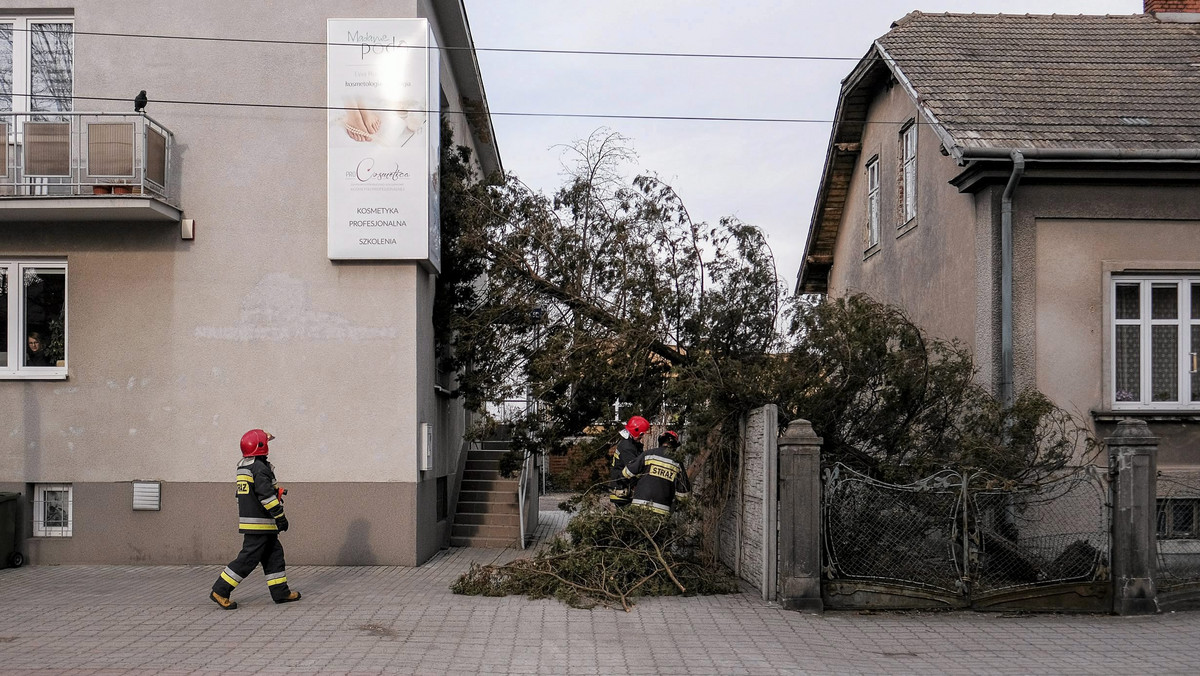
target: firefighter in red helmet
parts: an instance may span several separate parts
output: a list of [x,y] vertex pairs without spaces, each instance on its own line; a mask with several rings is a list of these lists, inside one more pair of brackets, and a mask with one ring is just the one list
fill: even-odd
[[237,466],[236,491],[239,513],[239,532],[245,536],[241,552],[221,573],[212,588],[210,599],[226,610],[237,609],[237,603],[229,599],[233,591],[260,563],[266,576],[269,591],[276,604],[300,600],[300,592],[289,590],[285,569],[284,551],[279,541],[279,533],[288,530],[288,521],[284,513],[282,496],[287,492],[277,486],[272,464],[267,460],[268,444],[275,437],[262,429],[253,429],[243,435],[241,441],[242,459]]
[[624,474],[625,467],[643,452],[643,446],[640,440],[650,429],[650,423],[643,417],[634,415],[628,420],[624,428],[619,434],[620,438],[612,455],[610,466],[609,497],[612,504],[618,507],[624,507],[630,504],[632,483]]

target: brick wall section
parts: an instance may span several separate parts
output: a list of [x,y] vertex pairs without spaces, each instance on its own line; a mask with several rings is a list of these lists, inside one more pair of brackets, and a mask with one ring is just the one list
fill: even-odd
[[1200,13],[1200,0],[1144,0],[1144,9],[1146,13]]
[[739,482],[729,500],[721,520],[720,529],[719,558],[726,565],[737,572],[741,578],[761,591],[763,584],[762,576],[764,551],[763,522],[764,489],[766,434],[773,433],[777,427],[776,420],[767,421],[766,409],[755,409],[747,419],[743,441]]

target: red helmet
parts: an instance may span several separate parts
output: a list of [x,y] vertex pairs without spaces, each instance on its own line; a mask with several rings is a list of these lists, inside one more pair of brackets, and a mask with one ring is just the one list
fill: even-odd
[[675,447],[679,447],[679,437],[678,433],[672,430],[667,430],[657,438],[660,446],[664,446],[669,444]]
[[240,443],[242,453],[244,457],[258,456],[264,456],[269,453],[268,442],[275,437],[261,429],[252,429],[243,435]]
[[650,430],[650,423],[643,417],[639,416],[632,416],[625,425],[625,429],[633,439],[637,440]]

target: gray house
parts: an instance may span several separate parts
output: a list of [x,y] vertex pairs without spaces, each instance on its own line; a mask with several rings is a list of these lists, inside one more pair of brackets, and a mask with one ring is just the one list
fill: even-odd
[[[1200,467],[1200,117],[1200,0],[1145,1],[1146,14],[1123,16],[1006,15],[910,13],[877,40],[844,81],[796,291],[839,296],[860,291],[902,307],[934,336],[960,339],[973,350],[982,381],[1007,398],[1030,386],[1090,421],[1103,437],[1123,418],[1143,418],[1160,439],[1158,462],[1164,473]],[[1200,524],[1200,501],[1194,500],[1189,514],[1179,513],[1179,530],[1195,534]]]
[[[31,563],[225,563],[238,548],[234,480],[241,434],[256,427],[275,434],[270,456],[288,493],[288,561],[296,564],[419,564],[449,543],[455,493],[463,472],[465,412],[452,396],[453,375],[438,372],[431,310],[440,262],[437,210],[439,114],[487,172],[500,166],[463,0],[190,1],[176,0],[2,0],[0,6],[0,75],[7,84],[0,102],[0,296],[0,491],[22,493],[18,545]],[[144,89],[149,103],[136,113],[133,98]]]

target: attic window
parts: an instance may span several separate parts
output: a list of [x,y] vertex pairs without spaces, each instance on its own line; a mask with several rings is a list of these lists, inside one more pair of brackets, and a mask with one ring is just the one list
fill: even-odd
[[1133,126],[1148,126],[1152,123],[1147,118],[1137,117],[1121,117],[1120,120],[1122,124]]

